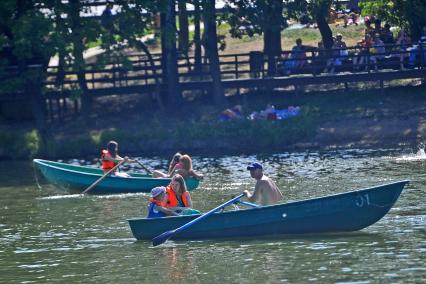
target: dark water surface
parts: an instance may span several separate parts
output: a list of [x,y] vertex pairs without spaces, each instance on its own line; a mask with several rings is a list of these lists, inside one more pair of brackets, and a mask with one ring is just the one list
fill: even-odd
[[[353,190],[404,179],[411,180],[392,210],[379,222],[361,231],[347,234],[267,238],[263,239],[189,241],[169,242],[154,249],[149,242],[135,241],[126,222],[127,218],[145,216],[148,194],[135,194],[104,196],[91,196],[67,195],[39,179],[39,187],[31,164],[20,162],[0,162],[0,283],[92,282],[103,283],[306,283],[425,283],[426,275],[425,257],[426,253],[426,159],[412,155],[403,156],[408,151],[398,150],[352,150],[322,153],[314,152],[286,153],[263,156],[231,156],[211,158],[194,157],[194,167],[206,175],[200,187],[192,193],[195,208],[206,211],[224,202],[245,189],[253,187],[254,181],[245,169],[248,162],[255,160],[263,162],[267,174],[274,178],[288,200],[298,200]],[[167,161],[159,158],[141,159],[149,167],[166,168]]]

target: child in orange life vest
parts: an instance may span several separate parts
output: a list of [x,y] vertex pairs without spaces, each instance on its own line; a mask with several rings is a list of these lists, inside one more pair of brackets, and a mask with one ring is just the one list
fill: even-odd
[[180,215],[173,210],[165,207],[166,191],[165,187],[161,186],[162,187],[156,187],[151,190],[151,198],[149,201],[147,218],[156,218],[170,216],[176,216]]
[[[123,158],[122,157],[118,155],[118,143],[114,141],[109,141],[107,145],[107,149],[106,150],[102,150],[101,157],[102,169],[104,170],[104,174],[110,170],[114,167],[121,161],[124,159],[128,162],[135,162],[133,161],[128,159],[127,157]],[[124,177],[128,177],[130,176],[126,173],[116,170],[112,175],[115,176]]]
[[198,210],[192,209],[192,202],[191,197],[187,189],[185,181],[183,177],[179,174],[175,174],[172,179],[170,183],[166,188],[167,199],[165,207],[170,208],[178,212],[182,212],[183,215],[197,214],[200,213]]

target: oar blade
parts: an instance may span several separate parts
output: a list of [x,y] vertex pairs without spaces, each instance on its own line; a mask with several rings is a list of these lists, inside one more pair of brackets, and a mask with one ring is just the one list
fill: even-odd
[[157,246],[162,244],[168,240],[174,233],[175,230],[170,230],[172,231],[167,231],[159,235],[152,239],[152,242],[153,246]]

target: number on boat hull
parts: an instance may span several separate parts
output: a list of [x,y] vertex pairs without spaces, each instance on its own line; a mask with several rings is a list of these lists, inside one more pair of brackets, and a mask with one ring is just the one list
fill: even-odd
[[355,204],[359,207],[363,207],[364,205],[369,206],[370,204],[370,202],[368,194],[364,194],[362,195],[357,195],[355,202]]

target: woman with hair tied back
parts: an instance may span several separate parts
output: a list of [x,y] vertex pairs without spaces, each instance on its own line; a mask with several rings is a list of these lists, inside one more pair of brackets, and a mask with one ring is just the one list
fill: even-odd
[[175,153],[171,160],[169,164],[168,171],[167,173],[161,172],[163,171],[155,170],[152,174],[154,178],[165,177],[171,177],[175,169],[183,168],[182,167],[182,165],[178,163],[182,155],[180,152],[176,152],[178,153]]
[[153,173],[153,177],[160,178],[164,178],[171,177],[175,174],[179,174],[185,179],[189,179],[187,178],[192,177],[198,179],[202,179],[203,175],[198,173],[193,170],[192,165],[192,160],[190,156],[186,154],[184,155],[183,155],[179,152],[174,155],[172,160],[169,165],[169,169],[167,173],[166,173],[156,170]]
[[199,180],[203,179],[203,175],[198,173],[193,170],[192,165],[192,160],[190,156],[185,154],[186,155],[181,156],[179,162],[182,166],[182,168],[178,168],[174,167],[173,174],[179,174],[185,179],[189,179],[187,178],[192,177]]

